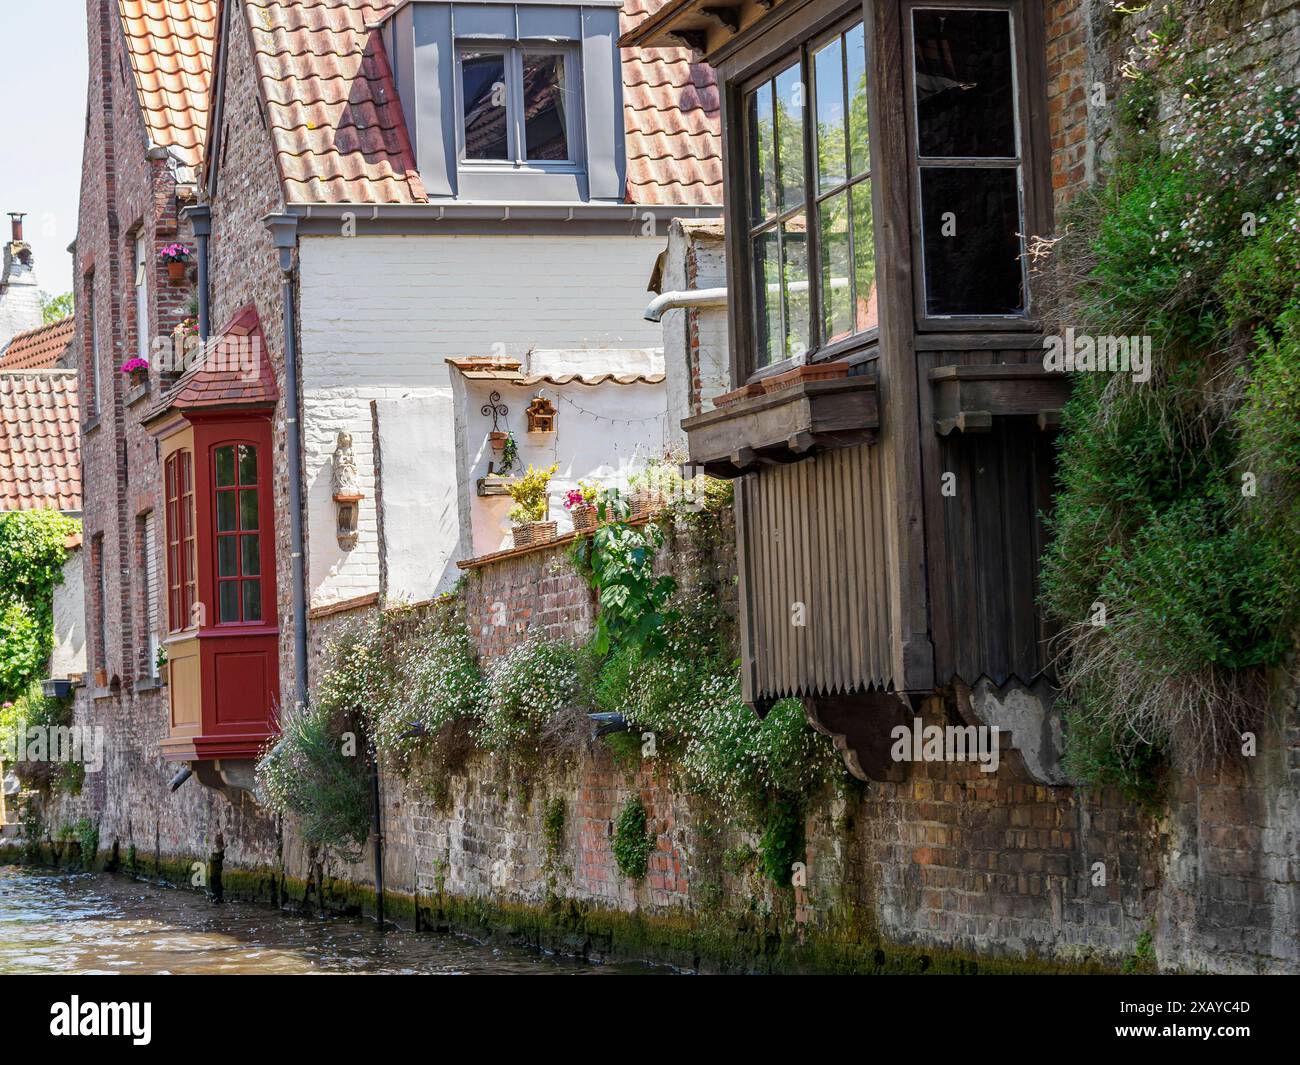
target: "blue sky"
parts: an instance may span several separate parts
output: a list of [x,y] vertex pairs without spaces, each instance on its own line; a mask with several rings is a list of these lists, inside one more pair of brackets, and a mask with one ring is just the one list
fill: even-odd
[[41,288],[54,295],[72,289],[72,262],[66,250],[76,233],[86,93],[86,25],[85,0],[1,0],[0,5],[0,239],[9,240],[9,211],[26,211],[25,237],[33,246]]

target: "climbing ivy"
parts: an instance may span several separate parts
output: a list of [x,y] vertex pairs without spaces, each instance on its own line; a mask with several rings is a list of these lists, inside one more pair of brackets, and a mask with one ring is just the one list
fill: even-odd
[[655,835],[648,831],[646,813],[638,798],[632,797],[626,801],[617,819],[612,848],[618,870],[627,878],[638,881],[644,878],[647,871],[649,856],[655,842]]

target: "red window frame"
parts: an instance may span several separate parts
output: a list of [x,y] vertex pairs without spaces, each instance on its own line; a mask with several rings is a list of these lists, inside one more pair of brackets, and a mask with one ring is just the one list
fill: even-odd
[[[212,445],[210,467],[213,505],[214,605],[217,625],[260,624],[264,623],[265,581],[262,547],[266,530],[263,526],[269,510],[264,505],[263,486],[265,454],[259,444],[250,440],[234,440]],[[220,464],[223,451],[230,453],[231,466],[229,483],[222,484]],[[234,617],[226,617],[227,601],[222,594],[230,589]],[[244,459],[252,454],[252,477],[248,479]],[[245,505],[252,501],[251,522]],[[229,514],[223,529],[223,508]],[[227,558],[223,565],[223,550]]]
[[165,474],[168,599],[168,615],[169,631],[178,632],[190,627],[197,596],[197,580],[193,464],[191,451],[179,450],[169,455],[165,463]]

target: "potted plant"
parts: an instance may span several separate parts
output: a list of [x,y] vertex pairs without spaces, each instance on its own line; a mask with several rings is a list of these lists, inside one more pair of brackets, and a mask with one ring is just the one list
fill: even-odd
[[145,358],[133,357],[120,366],[121,373],[128,375],[132,388],[139,388],[147,384],[148,379],[149,363]]
[[558,468],[558,464],[553,464],[548,468],[539,470],[530,464],[526,473],[509,486],[509,493],[515,504],[508,514],[513,527],[513,542],[516,547],[523,547],[552,540],[556,538],[556,522],[546,520],[549,500],[548,491],[550,480]]
[[489,432],[489,438],[491,446],[494,451],[500,452],[504,450],[510,435],[507,431],[497,430],[493,430]]
[[178,282],[184,280],[186,275],[186,267],[190,260],[192,252],[188,246],[180,243],[173,243],[163,248],[159,253],[159,258],[167,264],[169,277],[172,282]]
[[628,480],[630,519],[648,517],[666,507],[674,491],[677,475],[666,460],[657,458],[650,460],[643,469],[631,475]]
[[601,486],[594,482],[580,481],[577,486],[566,493],[565,506],[571,513],[575,533],[584,534],[593,532],[597,525],[597,504],[601,491]]

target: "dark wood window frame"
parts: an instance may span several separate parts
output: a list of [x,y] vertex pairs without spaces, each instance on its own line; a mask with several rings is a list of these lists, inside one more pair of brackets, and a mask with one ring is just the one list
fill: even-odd
[[[847,5],[813,1],[782,17],[779,10],[752,33],[743,35],[713,58],[723,73],[722,90],[727,144],[725,150],[728,259],[732,276],[729,320],[734,383],[752,382],[790,370],[798,364],[792,359],[756,366],[758,319],[752,293],[753,260],[749,247],[747,92],[789,65],[795,57],[860,16],[866,31],[871,175],[904,171],[908,211],[889,210],[889,199],[872,192],[878,279],[884,267],[879,256],[890,248],[883,231],[898,231],[910,257],[911,306],[881,303],[879,316],[903,313],[905,320],[894,325],[908,333],[1033,334],[1042,328],[1034,316],[1032,286],[1026,285],[1026,312],[1016,316],[929,317],[925,313],[920,237],[915,118],[912,108],[911,10],[916,7],[1008,10],[1012,16],[1024,236],[1051,231],[1052,209],[1044,75],[1042,14],[1027,6],[1027,0],[865,0]],[[881,21],[895,20],[903,52],[895,58],[902,69],[902,99],[882,98],[882,87],[875,76],[883,66],[872,53],[882,38]],[[842,360],[855,364],[875,358],[880,338],[876,330],[809,353],[808,362]],[[905,143],[883,136],[877,120],[882,108],[892,106],[900,109]],[[810,246],[809,263],[820,263],[820,248]],[[804,99],[811,99],[805,59]],[[805,152],[805,170],[812,164]]]
[[[784,372],[801,364],[832,360],[874,347],[878,340],[878,325],[827,344],[823,341],[824,299],[821,282],[822,238],[819,213],[822,203],[856,185],[870,188],[876,165],[870,122],[868,118],[868,165],[866,171],[850,174],[826,189],[820,188],[817,173],[819,151],[816,115],[817,94],[814,54],[858,23],[867,37],[865,63],[868,99],[873,91],[871,81],[870,36],[861,3],[842,7],[764,61],[762,66],[734,82],[727,92],[734,102],[731,111],[738,119],[729,166],[728,188],[736,191],[728,196],[728,223],[741,234],[735,245],[743,249],[743,270],[737,270],[732,287],[750,342],[747,347],[755,364],[746,368],[745,379],[759,379]],[[806,353],[757,365],[759,310],[754,290],[756,262],[752,251],[755,236],[768,231],[780,232],[786,221],[803,214],[807,235],[805,255],[808,291],[808,347]],[[802,148],[802,201],[787,208],[777,201],[775,213],[763,219],[754,208],[754,190],[751,186],[751,150],[755,151],[748,120],[748,101],[752,94],[797,65],[803,99]],[[854,249],[850,243],[850,270]]]
[[[1046,232],[1042,185],[1034,179],[1037,160],[1051,158],[1038,143],[1035,85],[1039,84],[1031,57],[1036,54],[1032,43],[1038,36],[1038,20],[1026,18],[1025,0],[900,0],[905,97],[902,103],[906,117],[907,157],[914,294],[915,324],[919,331],[1036,331],[1041,327],[1033,318],[1033,302],[1025,253],[1030,234]],[[1008,12],[1011,21],[1016,143],[1017,153],[1014,157],[936,158],[919,156],[916,106],[913,11],[955,9]],[[923,165],[928,168],[967,167],[1017,169],[1020,203],[1023,290],[1025,304],[1022,313],[1003,315],[928,315],[923,242],[920,169]]]

